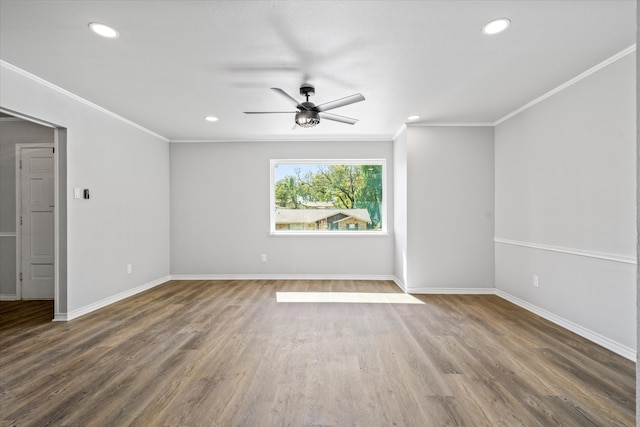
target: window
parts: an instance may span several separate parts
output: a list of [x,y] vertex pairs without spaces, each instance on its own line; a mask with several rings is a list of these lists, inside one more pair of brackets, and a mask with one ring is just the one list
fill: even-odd
[[271,233],[313,234],[317,233],[334,234],[352,233],[357,234],[373,234],[386,232],[385,171],[385,159],[365,160],[271,160]]

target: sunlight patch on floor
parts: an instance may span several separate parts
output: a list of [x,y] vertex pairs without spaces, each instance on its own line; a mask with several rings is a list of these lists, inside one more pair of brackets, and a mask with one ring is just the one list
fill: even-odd
[[351,292],[276,292],[277,303],[364,303],[387,304],[423,304],[425,303],[409,294],[397,293],[373,293]]

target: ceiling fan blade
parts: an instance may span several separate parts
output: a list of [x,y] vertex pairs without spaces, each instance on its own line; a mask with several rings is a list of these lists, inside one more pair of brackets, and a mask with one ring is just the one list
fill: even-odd
[[331,120],[352,125],[359,121],[358,120],[358,119],[351,118],[344,116],[334,114],[330,113],[321,112],[317,114],[323,119]]
[[242,112],[245,114],[281,114],[279,113],[286,114],[295,114],[298,112],[296,111],[262,111],[260,112]]
[[350,96],[332,101],[318,105],[313,109],[316,111],[321,112],[340,107],[365,100],[364,96],[358,93]]
[[291,101],[295,104],[297,108],[302,109],[307,109],[301,105],[300,104],[297,100],[283,90],[279,88],[270,88],[275,92],[280,94]]

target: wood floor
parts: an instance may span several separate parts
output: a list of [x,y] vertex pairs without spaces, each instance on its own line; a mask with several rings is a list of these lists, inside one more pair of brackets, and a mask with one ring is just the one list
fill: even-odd
[[635,364],[495,296],[417,295],[420,304],[391,303],[276,302],[276,292],[322,292],[401,293],[391,281],[273,281],[173,281],[72,321],[63,323],[26,320],[11,303],[0,303],[0,425],[37,426],[425,426],[631,426],[635,424]]

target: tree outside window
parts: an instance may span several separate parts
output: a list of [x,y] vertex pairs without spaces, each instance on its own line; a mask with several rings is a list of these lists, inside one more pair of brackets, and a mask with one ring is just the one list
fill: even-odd
[[307,161],[299,160],[272,160],[272,230],[279,231],[295,230],[312,231],[384,231],[384,160],[345,161],[340,160]]

